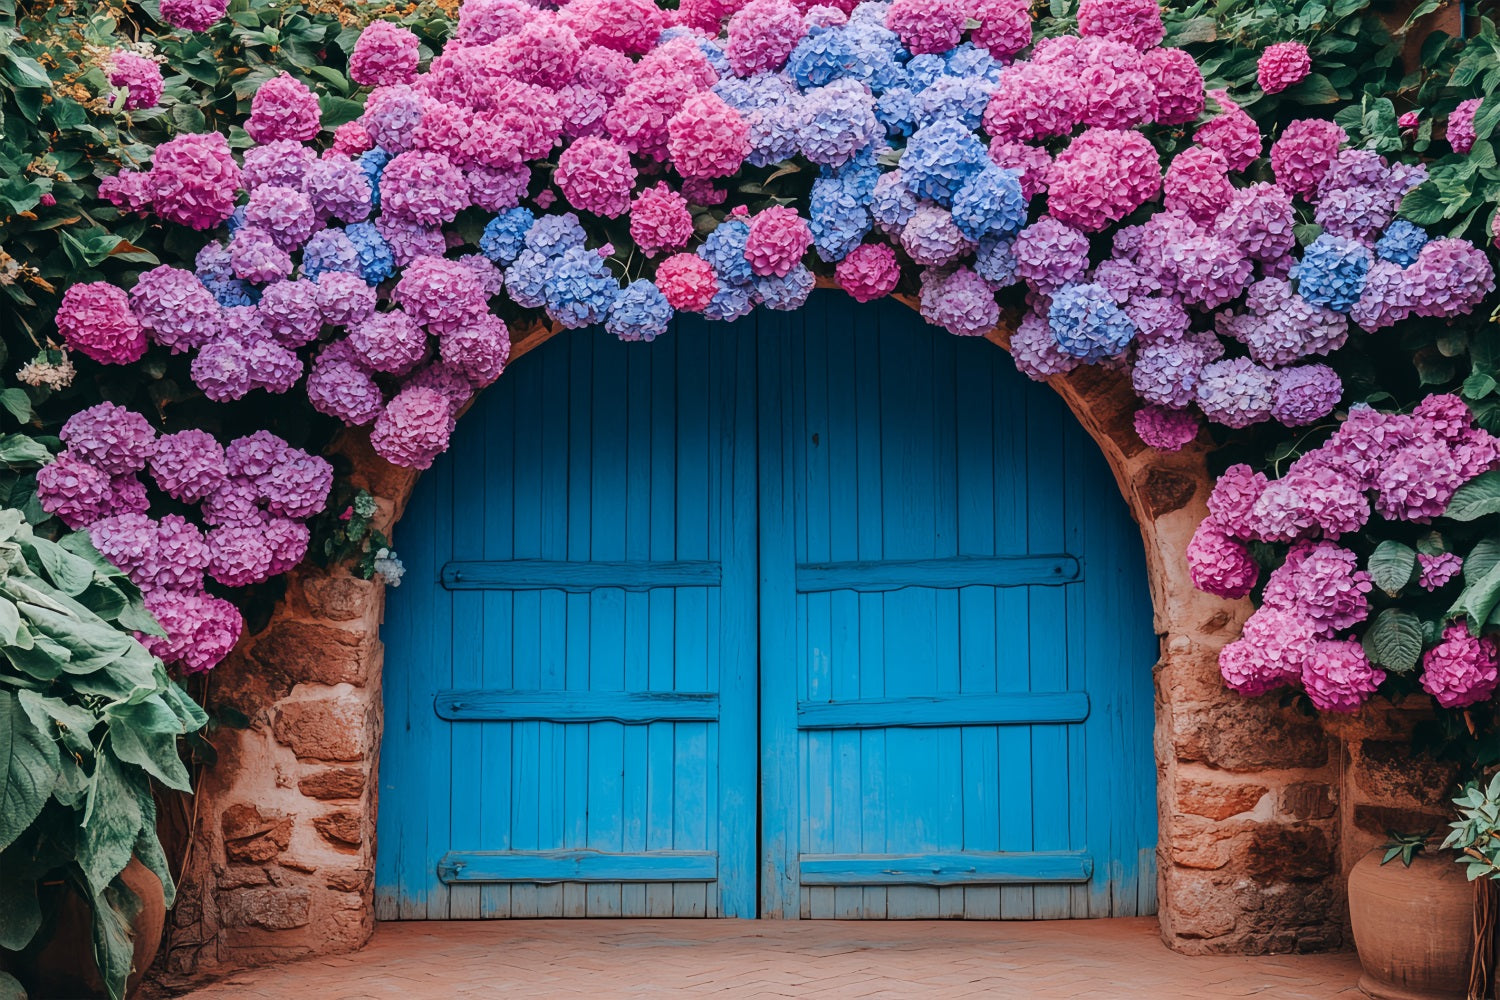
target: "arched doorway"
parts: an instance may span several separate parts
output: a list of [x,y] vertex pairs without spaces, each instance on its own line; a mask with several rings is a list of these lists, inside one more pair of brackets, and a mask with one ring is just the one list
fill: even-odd
[[1155,805],[1150,668],[1158,654],[1138,536],[1098,449],[1053,394],[1026,381],[991,344],[943,336],[894,304],[861,306],[821,292],[798,314],[760,313],[727,327],[686,320],[653,345],[621,344],[594,331],[554,338],[524,359],[466,417],[449,452],[419,484],[400,526],[408,576],[387,610],[376,904],[380,919],[536,916],[1070,917],[1154,912]]

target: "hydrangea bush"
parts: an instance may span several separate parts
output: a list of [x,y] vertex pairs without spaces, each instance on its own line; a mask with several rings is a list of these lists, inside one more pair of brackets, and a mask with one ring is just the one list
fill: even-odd
[[[632,342],[663,336],[677,311],[730,321],[758,308],[797,309],[821,280],[862,301],[903,293],[948,334],[979,337],[1006,322],[1017,367],[1036,380],[1099,364],[1127,376],[1142,402],[1134,424],[1145,445],[1173,451],[1206,434],[1237,447],[1280,441],[1270,473],[1229,467],[1189,553],[1195,582],[1213,594],[1256,597],[1261,610],[1222,660],[1227,683],[1250,695],[1295,683],[1320,709],[1352,710],[1391,674],[1413,674],[1446,707],[1488,698],[1496,671],[1485,631],[1495,602],[1464,590],[1451,609],[1422,603],[1482,581],[1490,567],[1473,553],[1500,507],[1449,508],[1490,488],[1500,449],[1462,397],[1436,394],[1396,413],[1364,373],[1364,360],[1405,351],[1410,330],[1460,329],[1495,289],[1493,266],[1480,246],[1412,221],[1414,196],[1431,178],[1401,142],[1370,142],[1366,118],[1289,115],[1303,105],[1354,100],[1355,59],[1378,49],[1371,86],[1383,80],[1394,48],[1349,1],[1316,26],[1256,22],[1236,2],[1164,15],[1153,0],[1082,0],[1073,16],[1035,22],[1023,0],[867,0],[824,7],[777,0],[658,7],[647,0],[575,0],[557,9],[511,0],[468,0],[431,56],[412,30],[381,20],[357,36],[347,65],[364,107],[346,121],[323,84],[282,72],[259,79],[240,132],[184,132],[158,145],[148,163],[107,178],[99,194],[126,216],[154,220],[192,251],[191,267],[160,264],[129,285],[105,280],[72,285],[57,311],[58,336],[71,351],[107,367],[178,356],[201,394],[217,403],[286,395],[347,426],[367,428],[374,450],[396,465],[424,469],[446,448],[459,411],[504,372],[513,330],[596,326]],[[324,506],[332,472],[271,434],[229,441],[222,464],[195,465],[217,447],[181,447],[130,411],[92,407],[38,482],[43,506],[93,534],[153,595],[161,615],[228,636],[195,587],[250,584],[293,565],[308,545],[304,519]],[[153,490],[197,512],[154,516]],[[209,17],[213,3],[186,3],[180,24]],[[1234,29],[1240,44],[1211,48],[1217,31]]]

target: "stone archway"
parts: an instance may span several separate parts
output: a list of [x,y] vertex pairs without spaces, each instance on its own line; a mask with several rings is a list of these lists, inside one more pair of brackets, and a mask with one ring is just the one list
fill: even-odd
[[[1159,917],[1164,941],[1178,951],[1259,953],[1337,947],[1345,940],[1342,874],[1374,839],[1359,828],[1356,798],[1374,799],[1380,808],[1414,807],[1422,784],[1381,777],[1379,743],[1367,731],[1345,732],[1343,745],[1320,726],[1267,699],[1243,700],[1224,689],[1216,665],[1218,648],[1236,635],[1249,603],[1229,604],[1194,590],[1183,557],[1212,483],[1202,440],[1173,455],[1153,451],[1139,442],[1131,422],[1137,399],[1123,375],[1086,366],[1049,382],[1101,449],[1142,532],[1161,656],[1155,668]],[[250,727],[218,733],[219,762],[203,776],[167,961],[171,974],[195,975],[359,948],[373,931],[373,857],[382,715],[382,585],[306,566],[290,575],[287,594],[266,629],[251,637],[212,676],[212,700],[245,713]],[[381,527],[395,530],[418,475],[376,458],[364,434],[349,433],[337,444],[360,484],[382,499]],[[536,325],[514,339],[512,361],[561,331]],[[988,339],[1007,348],[1008,331],[996,329]]]

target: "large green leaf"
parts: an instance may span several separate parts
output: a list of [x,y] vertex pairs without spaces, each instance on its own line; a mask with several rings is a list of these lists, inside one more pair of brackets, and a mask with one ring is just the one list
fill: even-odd
[[106,712],[110,725],[110,742],[120,760],[138,766],[168,786],[181,791],[191,791],[190,779],[177,751],[176,737],[184,734],[184,725],[177,715],[159,696],[154,696],[140,703],[109,706]]
[[1489,537],[1478,540],[1464,559],[1463,576],[1466,583],[1472,583],[1487,574],[1500,560],[1500,538]]
[[1449,618],[1463,618],[1472,632],[1477,633],[1486,623],[1500,601],[1500,563],[1496,563],[1482,576],[1467,583],[1448,613]]
[[120,765],[111,746],[111,739],[107,737],[101,744],[89,792],[87,806],[77,845],[78,863],[93,893],[101,893],[128,864],[144,821],[136,792],[136,781],[129,771]]
[[15,693],[0,689],[0,850],[6,848],[34,821],[51,794],[58,773],[58,752],[51,738],[31,722]]
[[1374,584],[1394,598],[1410,581],[1416,564],[1416,552],[1408,546],[1395,540],[1388,540],[1379,544],[1368,559],[1368,569]]
[[57,737],[71,750],[80,754],[92,754],[93,746],[90,735],[99,722],[98,716],[84,707],[70,703],[60,698],[44,695],[37,692],[22,690],[19,694],[21,705],[33,723],[41,730],[51,735],[55,729]]
[[92,932],[94,956],[110,1000],[125,1000],[125,988],[133,965],[134,953],[134,922],[141,909],[141,902],[123,882],[117,878],[100,890],[92,893],[93,915]]
[[31,547],[45,574],[52,584],[70,597],[77,597],[94,581],[94,567],[89,561],[69,552],[53,542],[38,539]]
[[1471,521],[1489,514],[1500,512],[1500,469],[1484,473],[1460,487],[1451,499],[1445,512],[1445,516],[1460,521]]
[[[40,926],[42,915],[36,894],[37,882],[29,873],[10,873],[0,868],[0,949],[20,951],[31,941]],[[3,985],[0,985],[0,998],[4,998]]]
[[1413,670],[1420,660],[1423,641],[1421,620],[1410,612],[1394,608],[1387,608],[1376,617],[1362,637],[1362,645],[1371,661],[1395,673],[1407,673]]
[[162,885],[166,904],[169,908],[174,903],[176,888],[168,862],[156,832],[157,813],[154,799],[149,788],[142,788],[139,795],[139,803],[144,820],[134,850],[134,856],[157,876]]

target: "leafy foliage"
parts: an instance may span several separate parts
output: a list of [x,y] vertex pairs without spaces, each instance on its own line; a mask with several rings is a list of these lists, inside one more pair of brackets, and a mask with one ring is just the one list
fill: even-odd
[[0,949],[19,951],[29,943],[44,923],[37,887],[44,880],[64,879],[89,901],[94,914],[94,956],[113,1000],[122,998],[132,959],[131,921],[141,904],[118,877],[134,855],[160,878],[170,904],[175,889],[157,834],[151,779],[183,792],[190,790],[189,776],[178,752],[177,739],[203,727],[207,717],[130,633],[161,631],[143,606],[138,588],[94,550],[85,535],[75,533],[56,543],[36,536],[19,510],[0,510]]
[[1487,784],[1476,780],[1467,783],[1459,796],[1453,800],[1460,818],[1451,824],[1451,830],[1441,846],[1461,851],[1458,862],[1465,865],[1469,880],[1474,881],[1482,877],[1500,878],[1500,774],[1496,774]]

